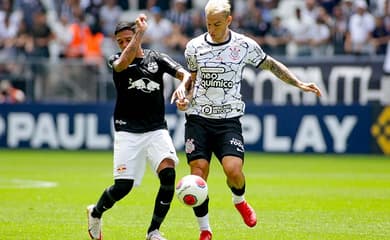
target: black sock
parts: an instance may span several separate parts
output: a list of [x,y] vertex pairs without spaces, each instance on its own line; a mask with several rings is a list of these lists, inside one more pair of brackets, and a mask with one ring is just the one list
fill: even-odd
[[116,202],[109,193],[109,188],[107,188],[102,194],[95,207],[91,214],[93,218],[94,217],[97,218],[101,218],[102,214],[113,206],[115,203]]
[[174,194],[175,171],[173,168],[167,168],[160,171],[159,175],[160,181],[160,187],[157,195],[155,201],[154,209],[152,218],[151,223],[148,229],[148,233],[156,229],[159,229],[169,210]]
[[193,208],[194,214],[195,212],[196,217],[201,217],[205,216],[208,212],[209,208],[208,210],[209,197],[207,195],[207,199],[199,206]]
[[91,214],[94,218],[95,217],[101,218],[102,214],[109,209],[113,207],[114,204],[125,196],[131,191],[134,181],[130,179],[116,179],[114,185],[113,185],[105,190],[102,194],[93,211]]
[[233,193],[238,196],[242,196],[245,192],[245,183],[244,185],[241,189],[237,189],[233,187],[231,187],[231,189],[232,193]]

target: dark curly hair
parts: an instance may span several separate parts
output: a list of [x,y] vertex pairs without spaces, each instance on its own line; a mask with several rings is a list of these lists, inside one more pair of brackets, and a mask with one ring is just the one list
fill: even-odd
[[120,32],[124,30],[130,30],[134,32],[136,31],[136,26],[135,22],[134,22],[123,21],[119,22],[116,26],[114,33],[115,35]]

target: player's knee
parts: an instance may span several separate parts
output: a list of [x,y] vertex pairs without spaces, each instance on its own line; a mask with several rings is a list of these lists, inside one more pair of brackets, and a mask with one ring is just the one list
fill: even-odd
[[228,179],[235,182],[237,181],[241,181],[244,179],[244,175],[243,172],[238,169],[224,169],[226,175]]
[[112,197],[115,201],[118,201],[128,194],[131,190],[133,186],[134,182],[134,180],[128,179],[116,179],[114,185],[110,187],[109,192]]
[[160,180],[161,185],[166,186],[171,186],[173,187],[175,183],[175,179],[176,175],[175,170],[174,168],[165,168],[160,171],[158,175]]
[[207,179],[209,171],[209,163],[207,160],[203,160],[204,159],[200,160],[195,160],[190,162],[191,174],[197,175],[202,177],[203,179]]
[[189,162],[191,168],[198,168],[204,170],[202,171],[206,171],[209,167],[210,162],[205,159],[195,159],[197,160],[193,160]]

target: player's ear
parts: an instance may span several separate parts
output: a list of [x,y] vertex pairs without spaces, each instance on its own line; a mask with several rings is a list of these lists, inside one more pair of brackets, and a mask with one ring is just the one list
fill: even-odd
[[233,16],[229,15],[226,20],[227,22],[227,24],[229,27],[232,21],[232,17]]

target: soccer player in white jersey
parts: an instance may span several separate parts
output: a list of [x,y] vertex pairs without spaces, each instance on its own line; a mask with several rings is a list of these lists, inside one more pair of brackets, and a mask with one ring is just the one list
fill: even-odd
[[[198,175],[207,180],[212,152],[216,156],[222,166],[227,179],[227,185],[231,189],[233,202],[248,227],[254,227],[257,223],[257,218],[254,210],[245,199],[245,177],[243,172],[244,154],[244,145],[241,126],[239,118],[244,114],[245,104],[242,100],[240,92],[243,68],[248,64],[258,68],[269,70],[281,80],[306,92],[312,92],[321,97],[321,90],[313,83],[304,83],[295,77],[285,65],[263,52],[262,48],[253,40],[241,34],[236,33],[229,28],[232,21],[231,6],[228,0],[210,0],[205,7],[207,32],[189,41],[186,47],[185,54],[192,82],[182,82],[172,95],[172,103],[175,99],[178,109],[186,111],[185,138],[185,149],[188,163],[192,174]],[[212,233],[209,221],[208,210],[209,198],[201,205],[193,209],[198,221],[200,230],[200,240],[212,240]]]

